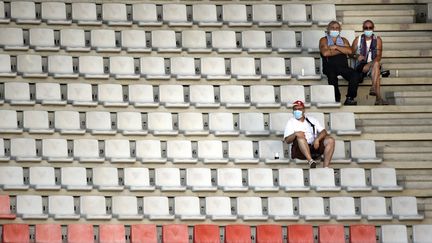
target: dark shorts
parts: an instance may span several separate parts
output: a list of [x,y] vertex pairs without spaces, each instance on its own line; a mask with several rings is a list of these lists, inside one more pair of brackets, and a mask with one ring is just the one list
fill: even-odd
[[[294,140],[291,147],[291,158],[294,159],[298,159],[305,160],[306,158],[302,152],[301,151],[298,145],[297,140]],[[318,159],[324,152],[325,147],[324,144],[324,139],[320,141],[320,144],[318,149],[316,149],[314,148],[313,144],[309,144],[309,146],[311,154],[312,159]]]

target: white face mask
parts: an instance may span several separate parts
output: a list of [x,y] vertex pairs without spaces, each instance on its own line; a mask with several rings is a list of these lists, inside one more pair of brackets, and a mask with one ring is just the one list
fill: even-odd
[[364,35],[367,37],[371,37],[373,34],[373,30],[364,30]]
[[335,38],[339,36],[340,32],[337,30],[331,30],[330,29],[329,34],[332,38]]
[[294,118],[298,120],[302,118],[303,114],[304,113],[300,110],[294,110],[293,112]]

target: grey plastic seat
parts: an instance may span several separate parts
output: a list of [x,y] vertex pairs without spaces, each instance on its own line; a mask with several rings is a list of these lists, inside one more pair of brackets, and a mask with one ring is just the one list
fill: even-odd
[[71,191],[88,191],[92,190],[92,185],[88,185],[87,182],[87,175],[86,168],[82,167],[63,167],[60,169],[61,177],[61,184],[66,190]]
[[48,215],[43,212],[42,196],[38,195],[17,195],[16,198],[16,214],[20,216],[23,219],[39,219],[39,220],[48,218]]
[[362,168],[341,168],[340,171],[340,181],[341,187],[342,187],[347,191],[351,192],[352,191],[371,191],[372,187],[367,185],[366,183],[366,179],[365,170]]
[[371,196],[367,197],[362,197],[360,198],[361,202],[361,213],[363,217],[367,218],[367,220],[390,220],[394,217],[393,216],[388,214],[387,211],[386,200],[384,197],[378,196]]
[[17,73],[21,75],[26,78],[44,78],[48,76],[48,73],[44,72],[42,66],[42,57],[38,55],[18,55],[17,58]]
[[36,13],[36,6],[35,2],[29,1],[12,1],[14,2],[10,2],[10,16],[13,21],[14,19],[17,24],[40,24],[41,20],[37,18]]
[[166,156],[162,156],[161,141],[159,140],[137,140],[136,143],[136,158],[142,162],[143,163],[165,163],[167,160]]
[[403,187],[398,185],[397,183],[396,170],[393,168],[372,168],[371,171],[371,185],[376,189],[379,191],[402,191]]
[[[320,108],[322,107],[325,108],[325,107],[330,108],[340,107],[341,103],[336,101],[334,90],[334,87],[331,85],[311,85],[310,88],[310,95],[311,103],[316,106]],[[347,124],[349,121],[348,119]]]
[[333,133],[335,131],[337,135],[360,135],[361,131],[356,129],[355,124],[355,120],[354,113],[352,112],[333,112],[331,113],[330,114],[330,129]]
[[113,196],[112,199],[112,213],[114,217],[116,217],[120,220],[138,220],[143,218],[143,215],[138,213],[138,200],[136,196]]
[[74,159],[79,161],[80,162],[94,162],[92,163],[99,162],[103,162],[106,160],[100,156],[99,151],[100,151],[99,146],[98,140],[94,139],[74,139],[73,142],[73,153]]
[[302,169],[300,168],[283,168],[279,169],[279,186],[285,190],[286,191],[309,191],[310,187],[305,185],[304,180],[304,174]]
[[31,138],[11,138],[10,141],[10,154],[11,158],[18,162],[39,162],[43,159],[37,154],[36,146],[36,142],[35,139]]
[[41,5],[41,17],[47,24],[64,25],[70,25],[73,21],[67,18],[66,4],[63,2],[42,2]]
[[171,57],[170,60],[170,66],[171,76],[176,79],[179,80],[196,80],[200,79],[200,75],[196,73],[195,68],[195,61],[193,57]]
[[189,95],[190,103],[196,107],[197,108],[216,108],[220,106],[220,103],[215,101],[215,97],[214,88],[212,85],[207,85],[203,84],[205,85],[190,85],[189,88]]
[[245,221],[252,220],[260,221],[261,220],[267,220],[268,216],[263,214],[262,205],[262,201],[261,197],[256,197],[253,196],[249,197],[237,197],[237,215]]
[[382,162],[382,158],[378,158],[376,155],[375,141],[371,140],[355,140],[351,141],[351,156],[356,162],[361,163],[380,163]]
[[232,215],[231,210],[231,202],[229,197],[225,196],[210,196],[205,198],[205,203],[206,207],[205,208],[207,217],[209,217],[212,221],[225,220],[235,220],[237,219],[237,215]]
[[2,119],[0,119],[0,132],[3,133],[22,133],[23,129],[18,127],[18,122],[17,111],[15,110],[0,110],[0,117],[2,117]]
[[283,135],[287,121],[292,117],[293,117],[292,113],[282,112],[274,112],[269,114],[269,128],[270,132],[278,136],[279,136]]
[[186,184],[188,188],[195,192],[208,191],[213,191],[213,192],[217,190],[217,187],[212,185],[211,169],[209,168],[187,168],[186,171]]
[[184,96],[184,88],[182,85],[178,84],[169,84],[165,85],[160,85],[159,88],[159,102],[165,106],[166,107],[185,108],[189,107],[189,102],[186,102]]
[[153,86],[149,84],[132,84],[128,85],[128,95],[129,103],[134,106],[137,107],[156,107],[159,105],[156,101],[155,103],[154,97]]
[[423,220],[424,216],[419,214],[417,208],[417,201],[416,197],[412,196],[400,196],[396,197],[392,197],[392,212],[393,216],[399,220]]
[[174,208],[175,214],[179,219],[183,221],[186,220],[205,220],[205,215],[200,214],[200,201],[199,197],[195,196],[176,196],[174,199]]
[[155,171],[155,186],[161,190],[162,191],[185,191],[186,187],[181,184],[180,176],[180,172],[179,168],[156,168]]
[[111,117],[110,112],[106,111],[88,111],[85,116],[86,118],[86,130],[92,134],[99,134],[112,135],[116,133],[116,132],[117,131],[112,128]]
[[103,3],[102,6],[102,18],[104,22],[111,26],[131,26],[132,22],[128,20],[127,13],[127,9],[126,4],[118,3]]
[[68,155],[68,149],[67,140],[65,139],[55,138],[52,138],[48,139],[43,139],[42,142],[42,154],[43,158],[47,160],[49,162],[72,162],[73,158]]
[[75,106],[95,106],[97,105],[97,101],[93,101],[93,97],[92,86],[91,84],[83,83],[68,83],[67,86],[67,97],[68,103],[70,103]]
[[412,228],[413,233],[412,234],[413,238],[413,242],[418,243],[426,243],[430,241],[430,233],[432,229],[432,225],[430,224],[415,224],[417,225],[413,225]]
[[162,6],[162,10],[163,22],[168,24],[170,26],[191,26],[193,22],[189,22],[188,19],[186,5],[184,4],[173,4],[169,3],[171,4],[163,4]]
[[236,34],[234,31],[228,30],[217,30],[211,32],[212,40],[212,46],[213,50],[219,53],[239,53],[242,51],[240,47],[239,49],[237,46]]
[[238,136],[240,132],[234,128],[234,121],[233,114],[229,112],[219,112],[217,113],[210,113],[209,116],[209,128],[210,132],[214,134],[216,136]]
[[182,133],[186,136],[205,136],[209,134],[209,131],[204,129],[204,121],[202,113],[198,112],[186,112],[182,113],[178,113],[178,128],[181,133]]
[[269,53],[273,50],[272,49],[267,47],[266,34],[264,31],[258,30],[246,30],[241,33],[242,35],[242,48],[249,53]]
[[146,53],[151,52],[151,47],[150,49],[147,45],[146,38],[146,32],[143,30],[127,29],[121,31],[121,45],[123,49],[130,53]]
[[4,190],[27,190],[29,187],[29,185],[24,184],[24,176],[23,167],[17,166],[3,166],[1,167],[0,168],[0,187]]
[[291,75],[297,79],[298,80],[321,80],[321,74],[317,74],[316,72],[315,59],[312,57],[292,57],[291,60]]
[[50,55],[52,56],[48,56],[48,74],[54,77],[55,78],[78,78],[79,74],[74,72],[74,69],[73,60],[72,56],[60,55]]
[[98,20],[97,15],[97,11],[96,4],[94,3],[89,3],[76,2],[72,3],[72,18],[73,22],[75,22],[79,25],[101,25],[102,21]]
[[248,186],[256,192],[269,191],[278,191],[279,187],[274,185],[273,178],[273,172],[271,168],[249,168],[248,171]]
[[95,196],[91,195],[93,196],[81,196],[80,199],[80,212],[81,216],[85,218],[87,220],[109,220],[113,217],[112,216],[111,214],[107,214],[106,205],[106,200],[104,196]]
[[201,75],[208,80],[229,80],[232,76],[226,73],[225,59],[222,57],[213,57],[208,56],[206,57],[202,57],[201,60]]
[[148,131],[143,129],[143,125],[142,114],[139,112],[117,112],[117,130],[121,132],[124,135],[147,135]]
[[407,243],[409,242],[408,238],[408,234],[406,225],[382,225],[381,228],[381,242],[384,243]]
[[135,71],[135,62],[133,57],[120,56],[116,56],[114,57],[110,57],[109,62],[110,62],[109,67],[110,65],[110,74],[116,79],[130,79],[134,80],[140,78],[140,74],[136,74]]
[[291,197],[268,197],[268,215],[276,221],[283,220],[298,220],[299,216],[294,214],[293,205],[293,201]]
[[79,72],[84,78],[93,79],[105,79],[109,78],[109,74],[105,73],[104,66],[104,61],[102,56],[80,56],[79,59]]
[[124,101],[123,98],[123,89],[121,85],[119,84],[99,84],[98,87],[98,100],[100,104],[106,107],[124,107],[128,106],[128,102]]
[[352,220],[359,220],[361,219],[361,215],[356,214],[355,209],[355,201],[353,197],[330,197],[329,201],[330,205],[330,215],[336,219],[337,221]]
[[224,23],[229,25],[230,26],[243,26],[243,27],[252,25],[252,22],[248,21],[246,5],[240,4],[223,4],[222,9],[222,15],[223,21]]
[[153,79],[159,79],[163,80],[170,79],[170,75],[166,73],[165,66],[165,61],[163,57],[157,57],[152,56],[148,57],[141,57],[140,60],[140,72],[143,77],[150,80]]
[[319,26],[325,26],[331,21],[336,20],[336,9],[335,4],[325,3],[320,3],[318,4],[313,4],[311,5],[312,9],[312,21],[315,23]]
[[155,190],[155,186],[150,185],[149,170],[148,168],[147,168],[128,167],[130,168],[124,168],[124,186],[130,190],[128,191],[153,191]]
[[301,47],[297,47],[297,44],[295,32],[291,30],[273,30],[271,33],[272,48],[279,53],[299,53],[302,51]]
[[325,34],[324,30],[303,30],[301,34],[301,41],[303,50],[305,50],[310,53],[318,53],[319,51],[319,41],[323,36],[324,38]]
[[336,186],[335,181],[334,173],[334,169],[330,168],[315,168],[309,170],[309,179],[311,188],[313,188],[317,191],[340,191],[341,187],[340,186]]
[[117,168],[107,167],[97,167],[92,169],[93,174],[92,179],[93,184],[94,188],[100,191],[121,191],[123,190],[123,186],[119,185],[118,172]]
[[52,195],[48,196],[48,214],[56,220],[63,220],[61,219],[74,220],[79,219],[80,215],[76,214],[75,211],[74,199],[73,196],[59,195]]
[[278,140],[262,140],[257,143],[259,147],[258,152],[259,158],[264,162],[268,164],[273,163],[287,163],[290,161],[289,158],[286,158],[285,155],[282,141]]
[[224,158],[223,153],[223,148],[222,141],[218,140],[201,140],[197,142],[198,150],[198,159],[204,163],[206,164],[215,163],[228,163],[228,158]]
[[253,145],[252,141],[246,140],[230,140],[232,141],[228,141],[228,155],[229,159],[235,163],[242,163],[255,164],[259,162],[259,159],[254,157]]
[[134,23],[138,24],[138,26],[161,26],[162,22],[158,20],[158,16],[156,4],[152,3],[136,3],[132,4],[132,18]]
[[174,53],[181,52],[181,48],[177,47],[176,35],[174,31],[172,30],[153,30],[151,33],[151,37],[152,49],[158,52],[170,52]]
[[277,103],[275,97],[275,93],[273,85],[251,85],[250,88],[250,99],[252,104],[254,105],[258,108],[275,108],[280,107],[280,103]]
[[248,187],[243,185],[242,180],[242,172],[240,168],[218,168],[217,171],[217,186],[225,192],[236,191],[242,192],[248,190]]
[[287,69],[285,61],[285,59],[281,57],[262,57],[260,61],[261,61],[261,73],[262,77],[268,80],[287,80],[291,79],[291,75],[287,73]]
[[114,30],[104,29],[94,29],[90,31],[90,46],[98,52],[120,52],[121,48],[116,46],[116,41],[115,32]]
[[307,27],[312,25],[312,22],[307,20],[306,5],[304,4],[298,4],[290,3],[288,4],[283,4],[282,7],[282,18],[283,22],[288,24],[288,26],[300,26]]
[[222,21],[218,21],[216,5],[212,4],[193,4],[192,6],[193,20],[194,23],[198,24],[198,26],[220,26],[223,24]]
[[30,47],[33,48],[37,51],[57,51],[61,48],[55,44],[54,37],[54,30],[52,29],[40,28],[33,28],[29,30]]
[[172,115],[168,112],[149,112],[148,115],[147,121],[148,129],[153,135],[176,136],[178,133],[178,131],[173,129]]
[[79,112],[75,111],[55,111],[54,114],[54,122],[55,130],[61,134],[84,134],[86,130],[81,128],[80,116]]
[[29,182],[30,186],[34,188],[36,190],[60,190],[61,185],[56,185],[54,167],[36,166],[34,166],[29,168]]
[[11,56],[7,54],[0,54],[0,77],[16,77],[17,73],[12,71],[11,60]]
[[191,141],[187,140],[168,140],[167,143],[167,156],[168,160],[173,162],[174,163],[195,163],[199,160],[198,159],[193,157],[192,150],[192,146]]
[[19,28],[14,28],[10,27],[12,28],[1,28],[0,31],[0,46],[5,50],[28,50],[29,46],[24,44],[24,36],[23,29]]
[[324,202],[322,197],[300,197],[299,200],[299,215],[305,219],[306,221],[317,220],[329,220],[330,216],[325,213],[324,208]]
[[82,29],[61,29],[60,32],[60,46],[64,49],[69,52],[83,52],[90,51],[91,47],[86,45],[85,31]]
[[[206,32],[203,30],[185,30],[181,32],[182,39],[181,43],[182,45],[182,49],[190,53],[209,53],[213,50],[210,50],[212,49],[207,47],[207,41]],[[199,6],[203,6],[201,5],[195,5],[192,7]]]
[[110,140],[105,140],[105,158],[111,162],[112,163],[133,163],[136,161],[135,157],[132,157],[130,145],[130,141],[129,140],[121,139],[108,139]]
[[272,4],[255,4],[253,5],[252,6],[252,21],[259,26],[265,27],[270,26],[281,26],[282,22],[278,21],[277,16],[276,9],[276,5]]
[[171,215],[169,211],[169,202],[168,197],[164,196],[149,196],[143,198],[143,212],[144,216],[149,218],[151,220],[173,220],[175,215]]
[[332,163],[351,163],[352,161],[352,159],[351,158],[346,156],[345,142],[341,140],[335,140],[335,147],[332,160]]
[[246,113],[240,113],[239,116],[239,130],[247,136],[266,136],[270,134],[270,131],[265,129],[264,124],[264,117],[263,113],[255,112],[248,112]]
[[280,101],[282,105],[284,105],[288,107],[292,107],[294,102],[298,100],[303,101],[305,106],[306,107],[310,107],[310,103],[306,101],[305,89],[303,85],[281,85],[280,88]]
[[237,79],[238,80],[257,80],[261,79],[261,75],[256,73],[255,60],[253,57],[235,57],[231,58],[231,73],[232,77]]

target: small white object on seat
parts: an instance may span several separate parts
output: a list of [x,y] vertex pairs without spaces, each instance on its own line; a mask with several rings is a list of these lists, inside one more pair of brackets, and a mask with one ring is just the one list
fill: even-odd
[[332,131],[336,131],[337,136],[338,135],[360,135],[361,131],[356,129],[355,124],[355,120],[354,113],[352,112],[333,112],[331,113],[330,114],[330,130]]
[[261,197],[237,197],[237,213],[242,219],[246,221],[249,220],[267,220],[268,216],[267,215],[263,215],[262,206],[262,201]]
[[60,190],[60,185],[56,185],[55,178],[55,172],[53,167],[34,166],[29,168],[29,183],[34,189],[39,190]]
[[51,55],[53,56],[48,56],[48,71],[49,75],[51,75],[55,78],[78,78],[79,74],[74,72],[73,67],[73,60],[72,56],[60,55]]
[[324,207],[324,202],[322,197],[300,197],[299,200],[299,215],[305,218],[306,221],[313,220],[329,220],[330,216],[325,214]]
[[351,141],[351,157],[356,161],[359,163],[380,163],[382,162],[382,158],[377,158],[376,155],[375,141],[371,140],[353,140],[355,141]]
[[186,184],[191,190],[196,192],[205,191],[216,191],[217,187],[213,186],[212,183],[211,172],[210,168],[187,168],[186,171]]
[[340,107],[342,103],[336,101],[334,90],[334,87],[331,85],[311,85],[310,88],[310,95],[311,103],[316,106],[320,108],[322,107],[325,108]]
[[402,191],[403,187],[398,185],[397,183],[396,170],[393,168],[372,168],[371,171],[371,185],[379,191]]
[[301,168],[282,168],[280,169],[279,170],[279,178],[278,176],[279,185],[282,189],[283,187],[285,191],[308,191],[310,190],[309,186],[305,186],[304,182],[304,178],[303,171]]
[[155,183],[156,187],[160,189],[162,191],[185,191],[186,187],[182,185],[181,186],[180,170],[177,168],[156,168],[155,171]]
[[278,191],[279,187],[275,186],[273,182],[273,173],[272,169],[268,168],[249,168],[248,171],[248,183],[249,187],[253,189],[255,192],[266,191]]
[[98,87],[98,99],[99,103],[106,107],[124,107],[128,106],[128,102],[123,101],[123,88],[121,84],[99,84]]
[[315,188],[316,191],[340,191],[341,187],[335,185],[334,170],[335,169],[329,168],[315,168],[309,170],[309,174],[310,186],[314,188]]
[[388,214],[387,211],[386,200],[384,197],[374,196],[375,197],[369,196],[371,197],[361,197],[361,214],[369,220],[392,220],[393,216]]
[[334,217],[337,221],[348,220],[359,220],[361,219],[361,215],[357,215],[355,212],[355,205],[354,198],[352,197],[330,197],[329,202],[330,200],[330,215]]
[[110,162],[115,163],[133,163],[136,161],[134,157],[131,156],[131,153],[130,144],[129,140],[121,139],[114,139],[110,140],[105,140],[105,158],[109,160]]
[[340,183],[343,188],[347,191],[351,192],[352,191],[371,191],[373,187],[366,185],[366,179],[365,170],[362,168],[341,168],[340,171]]
[[298,80],[321,80],[321,74],[316,74],[315,59],[312,57],[292,57],[291,60],[291,75],[297,79]]
[[143,214],[151,220],[170,220],[174,219],[174,215],[170,215],[169,210],[169,204],[168,197],[164,196],[150,196],[146,197],[143,197]]
[[111,216],[113,215],[107,214],[105,197],[103,196],[81,196],[80,199],[80,212],[81,216],[83,216],[88,220],[109,220],[113,217]]
[[203,220],[205,219],[205,215],[201,215],[200,211],[200,207],[199,198],[195,196],[176,196],[174,199],[174,207],[175,215],[179,217],[181,221],[186,220]]
[[237,219],[237,215],[232,215],[231,212],[231,205],[230,198],[225,196],[210,196],[205,198],[205,202],[206,214],[212,221],[223,220],[235,220]]
[[232,141],[228,141],[228,156],[230,160],[236,163],[258,163],[259,159],[258,158],[254,158],[253,145],[252,141],[246,140],[230,140]]
[[191,141],[187,140],[171,140],[167,141],[167,158],[174,163],[195,163],[198,161],[197,158],[193,158],[192,153],[192,148]]
[[291,197],[268,197],[268,215],[274,219],[275,221],[282,220],[299,220],[299,216],[294,214],[293,206],[293,202]]
[[247,191],[249,187],[243,186],[242,177],[242,172],[240,168],[218,168],[217,171],[217,183],[219,188],[226,192],[233,191]]
[[138,214],[138,201],[136,196],[113,196],[112,199],[112,214],[120,220],[126,219],[127,220],[139,220],[143,218],[143,215]]
[[199,140],[198,143],[198,159],[204,163],[227,163],[228,159],[223,157],[223,150],[222,141],[218,140]]
[[61,170],[61,183],[64,188],[69,191],[88,191],[92,190],[92,186],[87,184],[87,179],[86,168],[82,167],[62,167]]
[[96,167],[98,168],[93,168],[93,177],[92,179],[94,187],[96,188],[100,191],[121,191],[123,190],[123,186],[119,185],[118,172],[117,168],[107,167]]

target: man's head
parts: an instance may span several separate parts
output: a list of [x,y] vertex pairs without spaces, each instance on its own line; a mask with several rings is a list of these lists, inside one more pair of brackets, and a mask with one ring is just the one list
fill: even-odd
[[363,26],[362,26],[365,36],[369,37],[372,36],[374,29],[374,23],[370,20],[366,20],[363,22]]
[[294,118],[298,120],[302,118],[304,115],[305,107],[303,102],[299,100],[298,100],[293,103],[293,112]]
[[331,21],[327,26],[327,32],[331,37],[336,38],[338,36],[339,36],[341,30],[341,26],[339,22],[335,21]]

